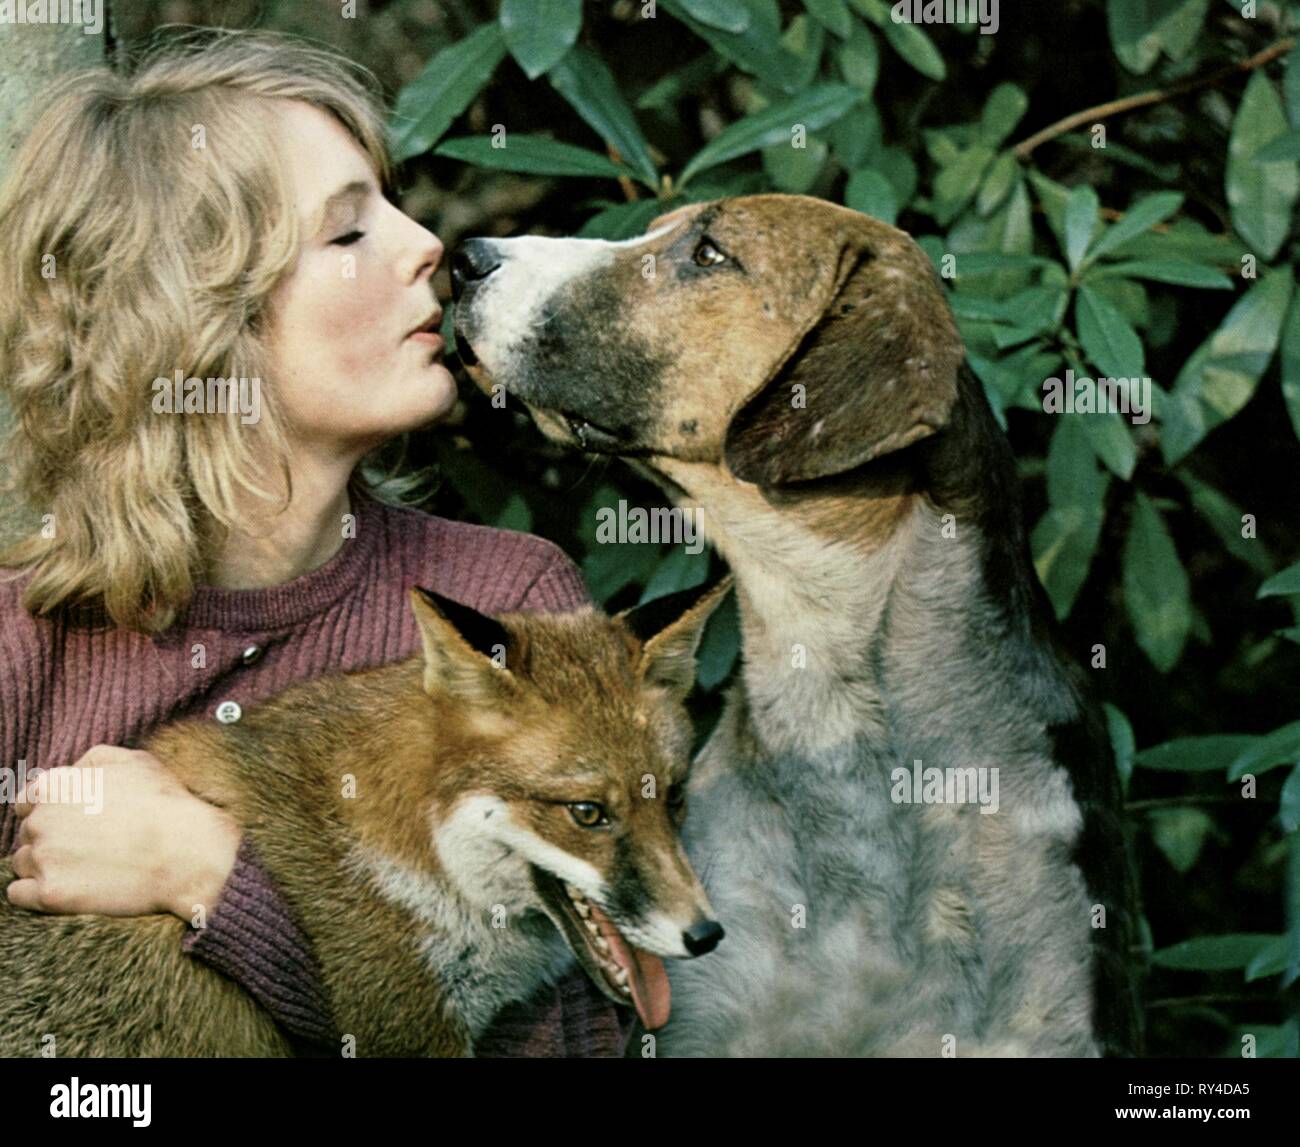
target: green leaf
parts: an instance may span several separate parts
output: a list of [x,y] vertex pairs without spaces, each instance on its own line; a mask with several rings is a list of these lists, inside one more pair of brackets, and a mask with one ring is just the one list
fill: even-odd
[[641,131],[606,64],[598,55],[582,47],[573,49],[551,72],[548,78],[553,86],[591,127],[636,171],[643,182],[652,189],[658,189],[659,176]]
[[1139,645],[1159,672],[1166,673],[1179,661],[1191,626],[1190,589],[1188,579],[1171,538],[1157,510],[1146,496],[1138,491],[1123,553],[1123,589],[1126,608]]
[[935,179],[933,210],[936,219],[941,226],[949,224],[970,201],[979,186],[985,172],[995,157],[995,151],[979,142],[959,152],[943,169]]
[[1078,419],[1061,417],[1050,444],[1046,464],[1049,509],[1032,532],[1031,545],[1036,573],[1047,592],[1058,620],[1067,616],[1087,576],[1104,520],[1108,476],[1097,467],[1092,449]]
[[1263,583],[1257,593],[1258,598],[1296,593],[1300,593],[1300,562],[1283,570]]
[[815,19],[831,32],[842,39],[848,38],[856,25],[844,0],[804,0],[804,6]]
[[1192,353],[1178,374],[1167,404],[1161,447],[1167,465],[1173,466],[1188,454],[1208,432],[1237,413],[1249,401],[1278,344],[1293,286],[1289,269],[1278,269],[1267,274],[1234,305],[1216,331]]
[[1127,242],[1173,215],[1181,207],[1184,197],[1178,192],[1159,192],[1135,202],[1119,221],[1105,229],[1088,252],[1085,264],[1090,264],[1102,256],[1115,250]]
[[1250,565],[1256,571],[1266,575],[1272,572],[1274,563],[1266,547],[1258,538],[1243,537],[1243,515],[1241,509],[1215,488],[1180,469],[1174,474],[1181,479],[1189,491],[1194,508],[1206,521],[1225,547],[1236,557]]
[[1191,808],[1153,809],[1148,814],[1153,841],[1178,873],[1185,874],[1194,866],[1207,835],[1213,826],[1213,821],[1203,810]]
[[1269,163],[1292,162],[1300,159],[1300,130],[1293,130],[1275,138],[1256,152],[1253,158],[1255,163]]
[[561,60],[575,43],[582,26],[582,0],[502,0],[499,17],[502,35],[510,52],[530,80],[538,78]]
[[485,464],[469,451],[457,449],[448,442],[435,439],[435,448],[440,470],[472,514],[484,524],[500,528],[528,531],[532,528],[532,514],[524,499],[501,474]]
[[1261,948],[1245,969],[1245,980],[1249,983],[1285,971],[1292,962],[1294,954],[1288,950],[1291,946],[1287,935],[1272,936],[1270,943]]
[[697,553],[690,553],[684,546],[676,545],[656,566],[643,591],[638,604],[644,604],[660,597],[703,584],[707,577],[710,558],[708,548],[703,548]]
[[1283,93],[1289,120],[1293,127],[1300,127],[1300,44],[1288,54],[1284,62],[1283,83]]
[[1115,763],[1122,785],[1126,791],[1131,777],[1135,756],[1135,739],[1131,725],[1126,715],[1118,708],[1109,702],[1104,702],[1103,707],[1107,723],[1109,738]]
[[598,238],[615,241],[641,235],[645,232],[649,223],[658,215],[666,212],[672,208],[656,198],[612,204],[589,219],[577,232],[577,238]]
[[1095,266],[1089,270],[1084,279],[1133,278],[1203,289],[1233,289],[1234,284],[1229,277],[1211,267],[1189,261],[1171,260],[1139,260]]
[[847,182],[844,195],[844,205],[893,225],[896,221],[899,205],[896,190],[886,177],[870,167],[851,173]]
[[1224,772],[1239,755],[1260,740],[1257,736],[1246,734],[1214,734],[1203,736],[1178,738],[1141,751],[1135,759],[1136,766],[1145,769],[1182,772]]
[[742,33],[751,26],[751,12],[741,0],[679,0],[681,7],[700,23],[730,33]]
[[494,146],[495,136],[461,137],[447,140],[435,149],[434,154],[459,160],[488,168],[541,175],[603,177],[618,178],[630,174],[627,169],[614,163],[603,155],[538,135],[508,135],[502,147]]
[[846,83],[858,88],[869,96],[873,93],[879,75],[880,63],[879,50],[874,34],[863,24],[855,24],[849,36],[839,47],[837,55],[841,73]]
[[1143,347],[1136,333],[1118,309],[1086,285],[1081,285],[1078,292],[1076,306],[1076,319],[1079,338],[1090,360],[1097,365],[1106,376],[1129,379],[1141,379],[1144,375],[1145,365]]
[[1266,950],[1276,937],[1268,934],[1228,934],[1191,939],[1154,952],[1151,958],[1156,965],[1176,970],[1201,971],[1221,971],[1246,968],[1262,950]]
[[1289,775],[1283,786],[1279,800],[1279,821],[1284,831],[1291,832],[1300,827],[1300,765],[1297,765]]
[[1019,165],[1013,153],[1008,151],[1001,154],[994,162],[983,181],[977,197],[976,206],[978,213],[982,216],[987,216],[1004,202],[1019,176]]
[[1300,172],[1294,162],[1258,162],[1256,157],[1268,143],[1287,130],[1287,125],[1281,101],[1263,70],[1257,70],[1251,76],[1234,120],[1226,165],[1226,194],[1235,230],[1265,260],[1271,259],[1278,253],[1289,231],[1292,209],[1300,192]]
[[417,78],[399,91],[390,132],[390,140],[395,160],[400,161],[426,152],[465,110],[490,79],[506,52],[506,46],[498,24],[494,22],[481,26],[460,41],[435,54]]
[[945,62],[928,34],[916,25],[908,22],[896,22],[891,19],[883,23],[882,30],[891,47],[913,68],[931,80],[940,81],[945,79],[947,74]]
[[1122,416],[1116,410],[1088,415],[1076,415],[1082,422],[1087,437],[1097,457],[1111,472],[1124,481],[1131,480],[1137,460],[1137,448]]
[[862,98],[861,92],[846,85],[817,85],[786,100],[773,104],[730,125],[691,158],[678,179],[678,187],[684,186],[696,173],[760,149],[782,143],[790,145],[793,125],[802,124],[809,134],[834,122],[849,112]]
[[829,145],[818,138],[807,138],[805,147],[799,148],[792,147],[788,142],[765,148],[762,153],[764,171],[768,174],[777,191],[792,194],[805,194],[812,189],[825,165],[829,152]]
[[1118,59],[1131,73],[1142,74],[1149,70],[1162,50],[1174,60],[1182,58],[1196,42],[1209,5],[1209,0],[1107,0],[1107,21],[1113,48]]
[[794,81],[797,89],[806,88],[816,76],[820,68],[827,34],[822,26],[802,13],[793,18],[781,38],[782,44],[789,53],[800,61],[801,67]]
[[1249,773],[1257,775],[1279,766],[1300,761],[1300,721],[1296,721],[1256,739],[1255,743],[1244,750],[1233,760],[1228,772],[1228,780],[1235,781]]
[[669,110],[681,99],[694,93],[727,68],[727,61],[711,50],[705,52],[694,60],[656,82],[644,91],[635,101],[635,108],[642,110]]
[[1029,106],[1028,96],[1016,84],[1003,82],[995,88],[984,105],[980,121],[980,136],[982,142],[996,149],[1016,128]]
[[701,7],[698,2],[688,3],[684,0],[658,0],[659,6],[684,24],[713,47],[719,54],[737,66],[783,92],[791,93],[798,89],[796,80],[802,62],[781,45],[779,13],[774,6],[752,0],[745,5],[749,19],[745,28],[732,30],[709,23],[693,14],[691,8]]
[[740,650],[740,624],[735,592],[727,595],[707,623],[701,639],[697,660],[697,683],[701,689],[711,690],[725,680],[738,659]]
[[1280,353],[1282,395],[1296,436],[1300,439],[1300,292],[1296,292],[1283,328]]

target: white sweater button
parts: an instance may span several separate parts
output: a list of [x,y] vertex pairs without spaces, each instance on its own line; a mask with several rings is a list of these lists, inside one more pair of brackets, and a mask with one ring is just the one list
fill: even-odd
[[236,701],[225,701],[218,705],[215,712],[216,721],[225,724],[232,724],[238,722],[242,715],[242,709]]

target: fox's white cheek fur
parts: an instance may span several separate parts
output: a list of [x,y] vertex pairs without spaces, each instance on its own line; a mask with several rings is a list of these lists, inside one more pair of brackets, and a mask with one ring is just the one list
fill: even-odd
[[584,894],[599,900],[605,895],[604,881],[597,868],[541,837],[512,818],[508,804],[497,797],[484,794],[463,798],[445,819],[434,827],[433,844],[446,871],[467,898],[488,909],[499,903],[508,909],[537,905],[538,899],[528,868],[529,861],[579,888]]
[[626,923],[619,927],[627,941],[636,947],[664,957],[689,957],[690,953],[686,948],[683,940],[684,926],[663,913],[655,910],[636,924]]

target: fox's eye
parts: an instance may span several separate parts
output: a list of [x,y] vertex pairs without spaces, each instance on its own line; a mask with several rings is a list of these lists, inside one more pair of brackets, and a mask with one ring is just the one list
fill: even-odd
[[686,797],[685,786],[679,783],[674,783],[669,787],[666,798],[666,803],[670,809],[680,809],[685,803]]
[[693,255],[693,260],[697,265],[705,267],[714,266],[726,261],[727,257],[711,239],[704,237],[698,244]]
[[604,806],[595,802],[573,802],[567,806],[574,820],[579,826],[587,828],[601,827],[609,823]]
[[363,237],[365,233],[357,230],[353,230],[346,233],[331,241],[332,245],[348,246],[353,244]]

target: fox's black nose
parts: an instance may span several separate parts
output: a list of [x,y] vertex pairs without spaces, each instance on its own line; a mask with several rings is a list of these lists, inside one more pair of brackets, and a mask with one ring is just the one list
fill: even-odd
[[718,922],[713,920],[707,920],[695,925],[683,932],[683,942],[691,956],[699,956],[712,951],[723,938],[725,934],[724,930]]
[[484,279],[500,266],[500,261],[489,240],[479,239],[469,239],[458,244],[451,257],[450,270],[453,300],[459,300],[468,284]]

